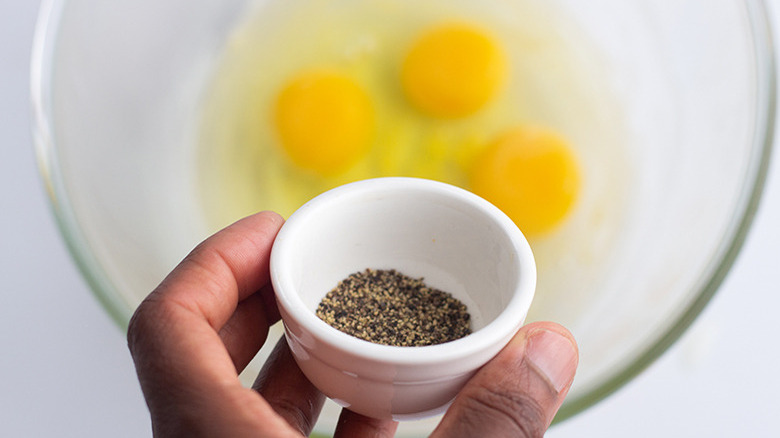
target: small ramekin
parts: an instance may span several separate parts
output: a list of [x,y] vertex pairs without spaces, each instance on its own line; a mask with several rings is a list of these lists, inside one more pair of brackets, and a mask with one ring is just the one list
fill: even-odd
[[[278,234],[271,253],[271,276],[288,343],[301,370],[316,387],[339,404],[361,414],[375,418],[403,420],[421,418],[443,412],[472,375],[503,348],[522,325],[533,298],[536,284],[536,268],[532,252],[524,236],[511,219],[490,203],[468,191],[447,184],[423,179],[393,177],[364,180],[339,187],[317,196],[291,215]],[[415,278],[422,277],[428,285],[448,292],[466,304],[471,315],[473,334],[451,342],[423,347],[404,347],[380,345],[356,338],[334,329],[314,314],[323,296],[349,274],[367,269],[393,269]]]

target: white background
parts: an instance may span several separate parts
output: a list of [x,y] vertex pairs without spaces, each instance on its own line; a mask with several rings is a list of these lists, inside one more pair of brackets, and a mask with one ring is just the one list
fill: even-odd
[[[28,80],[30,50],[39,1],[27,0],[0,0],[0,437],[142,437],[151,435],[147,413],[125,344],[124,336],[94,299],[68,255],[54,223],[37,171],[30,131]],[[776,148],[762,204],[742,252],[718,294],[685,337],[638,378],[597,406],[549,431],[547,437],[731,437],[780,437],[780,352],[780,317],[780,159]],[[773,13],[780,18],[778,0],[771,0]]]

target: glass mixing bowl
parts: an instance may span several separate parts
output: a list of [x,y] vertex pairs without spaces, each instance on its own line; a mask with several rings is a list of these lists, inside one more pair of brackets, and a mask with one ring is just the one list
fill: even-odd
[[[565,276],[566,265],[540,274],[540,284],[563,283],[566,293],[539,294],[529,319],[553,319],[571,328],[581,347],[581,364],[576,382],[557,419],[567,418],[599,401],[643,370],[677,340],[712,297],[738,253],[758,203],[770,153],[775,107],[775,76],[771,34],[764,3],[758,0],[598,1],[561,0],[549,3],[571,18],[599,55],[588,58],[608,75],[611,92],[620,106],[626,135],[623,145],[632,165],[622,170],[629,177],[620,225],[585,232],[591,248],[609,248],[573,258],[566,263],[582,263],[590,256],[602,267],[572,281]],[[59,226],[74,258],[98,299],[122,328],[139,302],[196,243],[215,230],[204,217],[205,206],[198,193],[198,126],[204,94],[231,33],[260,2],[243,0],[213,2],[184,0],[150,1],[53,0],[43,3],[32,68],[35,139],[39,163]],[[399,434],[421,433],[432,423],[404,424]],[[331,407],[321,418],[321,430],[328,430],[335,421]],[[623,185],[607,171],[601,178],[608,185]]]

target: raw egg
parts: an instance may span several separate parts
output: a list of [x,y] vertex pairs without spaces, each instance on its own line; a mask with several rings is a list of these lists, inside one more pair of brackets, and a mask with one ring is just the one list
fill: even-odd
[[294,77],[286,84],[277,98],[274,110],[275,122],[281,145],[295,165],[322,174],[334,173],[344,169],[361,158],[368,148],[373,130],[373,114],[369,96],[357,82],[345,75],[329,70],[313,70],[303,72]]
[[503,52],[496,39],[486,30],[464,22],[441,24],[427,30],[414,42],[403,63],[401,78],[404,90],[409,100],[422,111],[436,117],[448,118],[463,117],[475,113],[487,103],[499,92],[505,81],[507,74],[507,67]]
[[538,24],[547,20],[535,2],[486,2],[433,0],[426,3],[383,0],[267,1],[229,40],[204,110],[202,183],[217,227],[260,209],[273,209],[286,216],[318,193],[348,182],[377,176],[413,176],[445,181],[473,191],[502,208],[529,237],[549,235],[567,223],[582,203],[575,202],[590,184],[588,168],[578,162],[593,142],[596,123],[589,119],[587,110],[578,112],[576,95],[593,84],[580,83],[571,75],[582,68],[572,65],[560,36]]
[[474,192],[492,202],[512,218],[521,230],[528,234],[539,234],[551,230],[563,220],[574,204],[580,187],[580,174],[578,163],[566,141],[555,132],[542,128],[526,126],[520,126],[500,135],[495,141],[482,151],[476,161],[471,174],[471,186]]

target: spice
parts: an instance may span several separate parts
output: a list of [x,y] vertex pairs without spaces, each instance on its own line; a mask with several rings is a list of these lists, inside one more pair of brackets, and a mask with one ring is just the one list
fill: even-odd
[[445,343],[471,334],[470,316],[465,305],[448,293],[427,286],[422,278],[416,279],[392,270],[367,270],[355,273],[343,280],[323,298],[316,311],[318,317],[336,329],[361,339],[380,344],[399,346],[421,346]]

